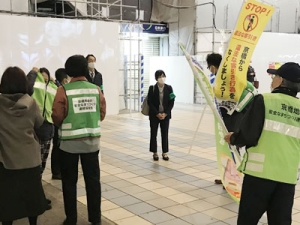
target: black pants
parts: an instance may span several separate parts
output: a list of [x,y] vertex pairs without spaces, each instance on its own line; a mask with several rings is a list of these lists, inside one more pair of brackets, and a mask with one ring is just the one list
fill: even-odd
[[169,150],[168,139],[169,123],[169,119],[160,120],[157,118],[150,118],[150,128],[151,132],[150,143],[150,152],[156,153],[157,151],[157,138],[158,126],[160,123],[161,133],[162,145],[162,149],[163,153],[167,153]]
[[241,199],[239,209],[238,221],[237,224],[240,225],[257,225],[262,215],[267,211],[268,225],[291,225],[292,221],[292,210],[294,199],[295,189],[295,185],[283,183],[255,177],[249,175],[245,175],[243,183]]
[[58,129],[56,126],[55,129],[53,140],[53,146],[51,156],[51,169],[52,175],[59,175],[61,173],[60,170],[60,166],[59,155],[60,151],[59,146]]
[[62,184],[63,190],[64,206],[67,219],[66,219],[68,223],[72,224],[76,224],[77,218],[77,191],[78,169],[78,164],[79,156],[81,162],[83,174],[85,182],[87,195],[87,200],[88,216],[89,222],[94,223],[100,222],[101,214],[101,193],[100,174],[99,161],[98,157],[99,151],[91,153],[81,154],[74,154],[65,152],[61,150],[60,155],[61,166]]

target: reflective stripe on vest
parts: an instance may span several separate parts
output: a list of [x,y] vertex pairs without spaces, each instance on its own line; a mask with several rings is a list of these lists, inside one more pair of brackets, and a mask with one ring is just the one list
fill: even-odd
[[85,128],[74,130],[69,130],[71,131],[65,130],[60,131],[60,135],[64,137],[71,137],[79,135],[92,134],[96,134],[101,132],[101,128],[100,127],[98,128]]
[[41,82],[37,81],[35,82],[33,87],[39,89],[45,90],[46,89],[46,85],[45,82]]
[[274,121],[266,119],[265,121],[264,130],[272,131],[275,132],[290,136],[296,138],[300,139],[300,128],[290,125],[286,124],[276,121]]
[[75,90],[67,90],[66,93],[67,96],[79,95],[86,94],[99,94],[99,93],[98,89],[77,89]]
[[[292,137],[300,139],[300,128],[290,125],[286,124],[276,121],[266,119],[265,121],[263,130],[270,131],[278,133]],[[253,162],[263,163],[265,160],[265,155],[260,153],[253,153],[249,152],[248,155],[248,161],[255,161]],[[258,172],[262,172],[263,170],[263,164],[251,163],[248,162],[246,165],[246,170]]]
[[56,95],[57,90],[52,87],[48,85],[47,88],[47,90],[46,91],[50,94],[54,96]]

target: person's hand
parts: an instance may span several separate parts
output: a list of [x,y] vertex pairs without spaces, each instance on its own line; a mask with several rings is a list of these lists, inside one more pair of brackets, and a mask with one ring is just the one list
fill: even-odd
[[230,142],[231,135],[232,137],[233,132],[229,132],[229,133],[225,135],[224,139],[228,144],[232,144]]
[[162,113],[158,113],[157,116],[159,120],[163,120],[164,118],[163,119],[163,114]]
[[39,68],[35,67],[33,67],[32,70],[36,72],[40,71],[39,70]]
[[168,115],[166,113],[162,113],[163,120],[164,119],[166,119],[164,118]]

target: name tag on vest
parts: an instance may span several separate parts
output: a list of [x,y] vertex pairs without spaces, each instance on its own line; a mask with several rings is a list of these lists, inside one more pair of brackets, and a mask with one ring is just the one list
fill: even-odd
[[81,97],[77,98],[73,98],[72,100],[74,113],[81,113],[92,112],[96,112],[96,97]]

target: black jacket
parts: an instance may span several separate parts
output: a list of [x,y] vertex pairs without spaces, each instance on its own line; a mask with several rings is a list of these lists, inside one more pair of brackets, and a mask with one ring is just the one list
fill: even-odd
[[[149,117],[149,119],[157,118],[156,116],[159,112],[159,107],[160,103],[159,98],[159,91],[158,86],[156,83],[154,86],[154,91],[153,93],[153,88],[152,84],[149,88],[148,93]],[[170,97],[170,94],[173,93],[173,90],[171,86],[166,84],[165,85],[163,91],[163,101],[164,113],[167,114],[167,115],[165,119],[171,119],[171,111],[174,105],[174,98]]]
[[[246,149],[257,145],[262,132],[265,120],[265,107],[264,100],[262,95],[257,95],[250,104],[248,109],[239,125],[238,131],[232,135],[230,140],[231,144],[239,146],[246,146]],[[274,93],[280,93],[295,97],[296,97],[297,93],[283,87],[278,87],[271,92]]]
[[94,84],[100,87],[100,88],[103,94],[103,81],[102,74],[95,69],[95,74],[94,79],[92,79],[89,73],[89,71],[87,71],[86,78],[89,82]]

